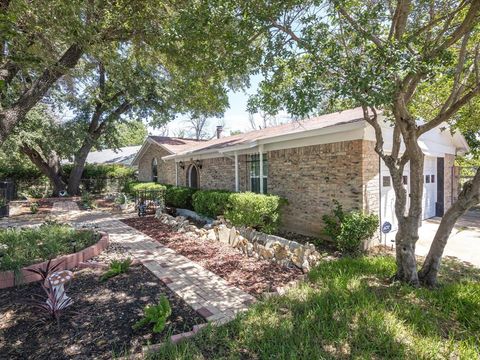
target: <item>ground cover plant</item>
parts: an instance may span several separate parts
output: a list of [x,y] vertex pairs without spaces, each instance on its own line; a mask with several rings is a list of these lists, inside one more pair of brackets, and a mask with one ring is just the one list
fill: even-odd
[[480,357],[480,318],[474,314],[480,314],[480,269],[470,269],[456,262],[445,264],[441,286],[436,289],[415,288],[397,283],[391,284],[386,280],[395,273],[395,259],[389,255],[376,257],[344,258],[337,261],[324,262],[310,272],[311,283],[306,284],[284,296],[269,299],[254,305],[249,312],[225,326],[206,329],[195,338],[176,345],[169,345],[156,354],[155,359],[329,359],[337,358],[388,359],[442,359],[446,358],[475,359]]
[[119,275],[128,272],[133,261],[129,258],[122,260],[112,260],[107,271],[102,275],[100,279],[101,281],[105,281],[111,278]]
[[[43,295],[43,291],[38,283],[34,283],[19,287],[0,290],[0,359],[112,359],[140,352],[142,347],[148,344],[157,344],[165,341],[171,335],[191,331],[194,325],[206,322],[180,298],[143,266],[131,267],[128,276],[118,276],[106,282],[99,281],[101,270],[86,269],[74,272],[74,276],[67,289],[67,294],[73,301],[71,305],[63,311],[59,328],[54,321],[45,321],[45,313],[41,313],[29,304],[25,304],[25,300],[36,295]],[[166,321],[164,330],[159,333],[152,332],[152,327],[146,326],[134,331],[131,327],[142,318],[145,306],[156,304],[162,295],[166,296],[171,307],[171,314]]]
[[12,228],[0,230],[0,243],[3,249],[0,259],[0,271],[15,270],[63,255],[79,251],[99,241],[100,235],[91,230],[77,230],[68,225],[54,222],[49,222],[35,228]]
[[212,272],[223,278],[229,283],[257,297],[262,293],[273,291],[278,287],[284,286],[289,282],[297,279],[303,272],[296,267],[286,268],[267,260],[258,259],[244,255],[226,243],[188,238],[183,234],[175,232],[167,225],[152,217],[125,219],[121,221],[133,227],[195,262]]
[[157,304],[153,305],[146,306],[144,309],[144,314],[142,318],[131,327],[135,330],[137,330],[142,328],[149,324],[153,324],[153,329],[151,330],[155,333],[161,333],[164,329],[168,318],[172,312],[170,305],[167,298],[165,296],[161,296]]

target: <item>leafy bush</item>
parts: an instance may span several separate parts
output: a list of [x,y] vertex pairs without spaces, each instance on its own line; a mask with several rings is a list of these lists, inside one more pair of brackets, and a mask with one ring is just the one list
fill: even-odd
[[46,223],[36,228],[13,228],[0,230],[0,248],[3,249],[0,264],[0,271],[13,270],[60,256],[82,250],[98,241],[100,235],[90,230],[75,230],[73,227],[63,224],[53,222]]
[[33,202],[31,203],[30,204],[30,211],[32,214],[36,214],[38,212],[39,208],[39,203],[37,202]]
[[91,209],[95,207],[94,198],[90,193],[85,191],[86,192],[82,192],[81,197],[81,199],[82,207],[86,209]]
[[211,218],[215,218],[220,215],[223,215],[225,212],[229,203],[229,198],[233,193],[228,191],[222,190],[200,190],[195,193],[192,198],[193,206],[194,210],[198,213]]
[[178,186],[164,185],[166,186],[165,201],[167,206],[170,206],[174,207],[179,208],[194,209],[192,204],[193,200],[193,196],[198,190],[193,188]]
[[250,192],[244,193],[234,193],[230,195],[227,209],[224,215],[226,219],[230,221],[233,225],[240,226],[249,226],[266,233],[271,233],[277,230],[280,220],[280,213],[281,207],[287,202],[278,196],[258,194]]
[[[135,170],[133,168],[118,164],[86,164],[84,170],[82,174],[82,179],[119,179],[134,178]],[[73,164],[67,164],[63,166],[63,170],[65,178],[67,179],[71,172],[73,168]]]
[[193,206],[195,211],[200,214],[213,218],[222,215],[233,224],[237,226],[248,226],[267,233],[272,233],[277,229],[280,222],[280,211],[286,200],[274,195],[266,195],[249,192],[237,193],[226,191],[207,190],[205,191],[197,191],[193,196]]
[[132,263],[132,259],[128,258],[124,260],[114,260],[110,263],[109,268],[101,277],[100,279],[101,281],[105,281],[120,274],[128,272],[129,269]]
[[125,192],[133,196],[138,191],[158,191],[165,192],[166,190],[166,186],[164,185],[153,182],[131,182],[126,185]]
[[144,315],[142,319],[135,323],[132,327],[135,331],[149,324],[153,324],[153,332],[158,333],[162,332],[165,327],[166,321],[171,314],[171,308],[168,300],[165,296],[161,296],[158,305],[146,306],[144,309]]
[[363,241],[370,239],[378,228],[379,224],[378,216],[374,214],[366,214],[356,211],[345,213],[339,203],[335,202],[335,207],[333,211],[333,215],[324,215],[323,218],[325,225],[324,232],[329,236],[330,236],[339,250],[346,253],[356,253],[360,250],[360,246]]

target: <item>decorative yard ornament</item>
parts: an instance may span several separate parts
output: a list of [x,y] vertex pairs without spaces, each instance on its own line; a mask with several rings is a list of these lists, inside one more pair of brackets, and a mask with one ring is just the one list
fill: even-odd
[[63,270],[61,271],[55,272],[48,276],[45,282],[45,287],[51,287],[51,291],[53,292],[54,296],[53,298],[48,298],[46,302],[49,307],[53,310],[55,307],[57,310],[61,310],[69,306],[73,302],[72,299],[67,296],[63,285],[70,281],[73,277],[73,272],[68,270]]

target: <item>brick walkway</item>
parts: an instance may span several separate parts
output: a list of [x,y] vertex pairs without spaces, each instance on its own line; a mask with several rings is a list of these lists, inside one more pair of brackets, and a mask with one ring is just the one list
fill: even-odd
[[[116,242],[129,249],[132,256],[140,261],[156,276],[195,310],[208,321],[222,324],[234,318],[237,313],[244,311],[255,301],[254,297],[239,289],[228,284],[224,279],[205,269],[203,267],[154,240],[150,237],[117,220],[106,214],[92,214],[70,219],[77,222],[88,222],[93,223],[109,234],[111,242]],[[52,209],[53,214],[62,218],[68,217],[67,213],[78,213],[78,207],[76,203],[64,201],[55,203]]]

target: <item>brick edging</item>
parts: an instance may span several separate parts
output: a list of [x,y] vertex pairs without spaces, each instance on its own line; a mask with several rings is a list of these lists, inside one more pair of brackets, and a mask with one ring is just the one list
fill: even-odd
[[[98,231],[102,236],[97,243],[73,254],[63,255],[51,260],[53,265],[54,265],[60,262],[59,270],[69,270],[76,267],[81,263],[100,254],[109,244],[109,236],[106,232]],[[41,280],[39,275],[26,270],[46,267],[48,260],[37,264],[30,265],[21,269],[17,274],[13,271],[6,271],[0,272],[0,289],[12,287],[16,285],[29,283]]]

